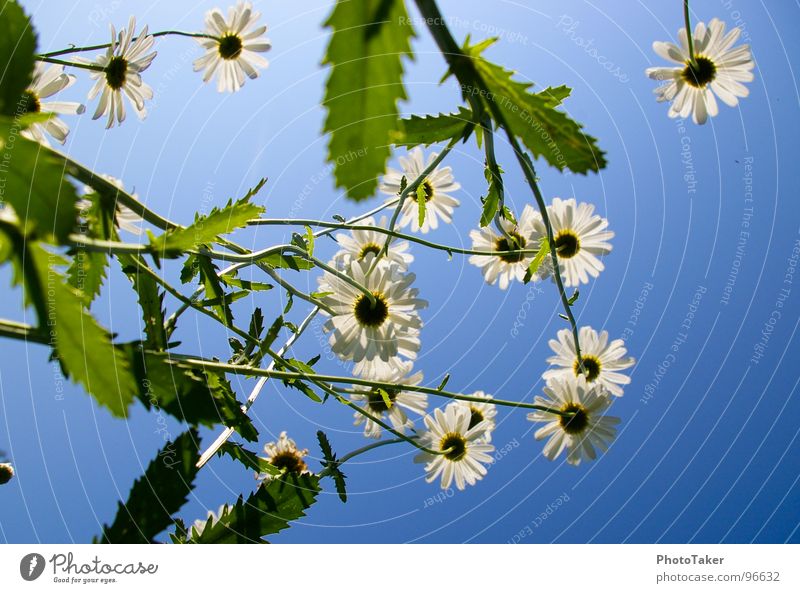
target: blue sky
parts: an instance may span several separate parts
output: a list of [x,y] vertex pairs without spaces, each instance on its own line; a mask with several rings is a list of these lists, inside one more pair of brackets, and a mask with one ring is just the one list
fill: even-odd
[[[800,442],[797,362],[800,279],[792,253],[800,237],[797,164],[800,121],[795,63],[800,39],[792,32],[800,14],[797,4],[728,0],[695,0],[693,9],[703,21],[715,17],[743,27],[758,65],[748,98],[701,127],[667,118],[665,105],[655,103],[644,68],[660,63],[651,41],[672,39],[682,24],[681,2],[615,2],[603,8],[578,0],[528,6],[516,2],[466,3],[449,0],[440,4],[457,39],[501,36],[486,55],[541,87],[564,83],[575,89],[564,107],[594,135],[608,154],[609,167],[597,176],[566,175],[538,166],[545,197],[572,197],[594,203],[616,234],[604,274],[583,289],[575,310],[580,322],[623,338],[637,362],[628,390],[611,408],[622,420],[618,441],[598,462],[576,468],[545,460],[524,413],[501,409],[494,438],[499,457],[483,481],[464,492],[444,492],[426,482],[410,448],[388,446],[347,465],[351,501],[342,505],[329,485],[306,517],[274,542],[800,542]],[[270,68],[234,96],[220,95],[191,70],[199,51],[192,40],[170,37],[157,42],[159,55],[144,77],[157,93],[148,117],[109,131],[86,115],[72,119],[67,152],[88,165],[123,179],[152,208],[180,222],[242,194],[264,176],[270,180],[258,198],[271,216],[330,218],[333,214],[352,215],[379,202],[351,205],[334,187],[326,165],[320,101],[327,72],[320,65],[327,35],[320,25],[331,8],[328,2],[256,2],[271,30]],[[0,448],[12,457],[19,477],[0,490],[0,542],[86,542],[113,518],[117,503],[162,444],[157,418],[136,405],[128,422],[113,419],[75,386],[57,387],[57,374],[44,347],[0,342]],[[466,392],[480,389],[506,399],[530,401],[541,389],[549,341],[562,326],[554,285],[489,287],[467,260],[413,247],[418,287],[428,301],[418,367],[433,386],[450,372],[449,388]],[[22,2],[33,16],[43,51],[106,41],[108,21],[122,27],[131,13],[152,30],[199,29],[210,2],[78,1],[63,4],[31,0]],[[315,431],[325,429],[339,455],[365,444],[348,411],[332,402],[320,407],[296,392],[270,385],[252,411],[264,443],[285,429],[316,457]],[[418,23],[414,62],[408,65],[406,114],[455,110],[459,91],[452,83],[438,84],[445,67],[426,31]],[[482,155],[469,144],[447,158],[463,188],[454,224],[435,233],[438,242],[462,246],[479,218],[483,181]],[[215,459],[200,473],[197,489],[180,515],[190,521],[254,488],[253,476],[228,460]],[[129,283],[115,271],[96,305],[97,315],[123,339],[136,339],[140,330]],[[183,350],[224,357],[227,343],[225,331],[188,316],[179,332]],[[531,198],[506,146],[499,146],[510,202],[520,210]],[[241,233],[242,243],[261,248],[286,238],[287,229],[265,228]],[[309,358],[326,345],[316,325],[295,348],[296,356]],[[281,295],[274,293],[239,305],[278,314]],[[19,293],[6,291],[0,315],[20,320]],[[65,99],[84,100],[90,84],[81,74]],[[341,374],[342,367],[324,356],[319,369]],[[294,276],[294,282],[315,287],[315,276]],[[253,382],[235,380],[242,400]],[[334,242],[325,242],[320,253],[333,254]],[[206,445],[216,435],[203,430]]]

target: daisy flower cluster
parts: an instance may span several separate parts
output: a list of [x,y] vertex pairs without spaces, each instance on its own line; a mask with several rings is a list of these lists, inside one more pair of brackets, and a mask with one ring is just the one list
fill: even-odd
[[260,13],[254,10],[250,2],[241,1],[228,9],[226,17],[218,7],[206,13],[204,31],[195,33],[169,32],[150,34],[147,25],[137,32],[135,17],[130,17],[128,25],[118,31],[110,24],[110,42],[104,46],[106,51],[91,60],[78,55],[70,62],[58,60],[45,66],[54,56],[90,50],[94,48],[73,48],[41,56],[35,66],[32,81],[20,101],[20,113],[45,113],[51,115],[49,119],[33,123],[24,133],[29,138],[49,146],[46,134],[59,143],[64,144],[69,132],[68,126],[59,115],[78,115],[84,113],[86,107],[78,102],[56,100],[56,96],[73,85],[77,79],[75,75],[65,73],[64,68],[72,66],[88,70],[90,79],[95,82],[88,93],[88,100],[98,99],[92,119],[105,118],[106,129],[124,123],[127,113],[126,102],[140,120],[147,116],[146,102],[154,98],[153,88],[143,80],[143,73],[150,67],[157,55],[155,49],[156,37],[166,34],[178,34],[195,38],[205,52],[193,65],[195,71],[202,71],[203,81],[208,83],[216,76],[218,92],[236,92],[245,84],[246,78],[257,78],[260,70],[268,67],[268,60],[261,55],[271,49],[271,43],[265,36],[267,26],[259,24]]
[[[426,481],[439,481],[442,488],[464,488],[482,479],[492,461],[492,436],[498,410],[491,397],[479,391],[427,413],[429,396],[417,389],[423,379],[422,371],[414,371],[414,362],[421,347],[422,309],[428,305],[413,287],[415,276],[409,270],[413,260],[408,241],[389,236],[386,218],[367,218],[356,229],[335,235],[339,247],[323,276],[318,279],[320,295],[332,313],[324,326],[332,350],[341,360],[353,364],[353,373],[364,380],[348,391],[350,401],[356,406],[355,423],[367,438],[379,439],[388,425],[397,434],[410,435],[423,450],[414,460],[425,465]],[[568,464],[596,458],[596,450],[604,451],[614,436],[618,419],[603,415],[615,396],[620,396],[630,380],[622,371],[634,365],[621,340],[609,341],[608,334],[586,326],[579,330],[580,360],[571,331],[564,329],[549,343],[554,353],[544,374],[544,396],[536,397],[537,411],[528,415],[531,422],[547,422],[535,435],[537,439],[549,438],[543,453],[551,460],[566,450]],[[613,233],[592,204],[557,198],[546,208],[563,285],[574,288],[597,278],[604,269],[602,258],[610,252]],[[545,217],[531,205],[526,205],[518,218],[499,218],[496,228],[487,226],[471,232],[473,253],[469,262],[480,268],[486,282],[506,290],[515,282],[523,282],[532,261],[549,236]],[[400,158],[401,170],[389,169],[380,188],[387,194],[399,195],[404,187],[418,179],[428,197],[424,222],[420,224],[417,200],[404,201],[395,220],[400,228],[410,227],[411,232],[428,233],[451,221],[459,200],[451,194],[460,188],[449,167],[431,167],[438,154],[425,155],[419,147]],[[555,275],[551,252],[547,252],[532,279],[538,281]]]

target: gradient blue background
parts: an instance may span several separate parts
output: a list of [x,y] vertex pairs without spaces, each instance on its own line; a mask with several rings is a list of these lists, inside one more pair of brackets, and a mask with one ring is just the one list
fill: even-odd
[[[582,290],[576,309],[580,322],[625,338],[637,361],[631,385],[611,409],[624,420],[616,444],[599,462],[575,468],[545,460],[524,413],[501,409],[493,442],[507,451],[475,488],[439,497],[406,447],[383,448],[348,465],[350,501],[342,505],[329,485],[307,516],[273,542],[800,542],[798,347],[800,279],[797,275],[759,364],[750,360],[783,286],[791,250],[800,237],[797,58],[798,4],[697,0],[692,6],[701,19],[741,20],[758,62],[750,97],[701,128],[687,122],[684,131],[652,97],[653,84],[642,70],[661,61],[651,50],[651,41],[673,39],[682,22],[680,2],[615,2],[599,7],[587,1],[466,3],[446,0],[441,7],[456,37],[503,37],[486,55],[542,86],[565,83],[575,89],[565,108],[597,136],[610,164],[600,175],[574,176],[539,167],[544,194],[592,201],[617,233],[605,273]],[[88,114],[68,120],[73,129],[66,150],[82,162],[123,179],[151,207],[180,222],[242,193],[264,175],[270,181],[258,198],[273,216],[329,217],[360,212],[334,188],[326,165],[320,101],[327,72],[319,66],[328,34],[320,26],[330,9],[330,2],[261,2],[256,3],[270,27],[271,67],[234,96],[219,95],[190,68],[199,53],[192,40],[171,37],[158,41],[159,56],[143,77],[157,91],[147,119],[107,131]],[[0,446],[13,460],[19,477],[0,489],[0,540],[11,542],[86,542],[113,518],[119,501],[162,444],[157,417],[135,404],[129,422],[114,419],[73,385],[59,395],[46,348],[0,342]],[[515,285],[507,292],[485,285],[478,270],[463,259],[413,247],[418,286],[429,302],[419,365],[432,386],[450,372],[450,388],[468,392],[479,389],[507,399],[529,400],[540,391],[549,339],[562,327],[555,288],[547,282],[536,288]],[[63,3],[27,0],[44,50],[106,41],[109,20],[122,27],[131,13],[152,29],[199,29],[212,2],[82,1]],[[315,432],[322,426],[340,455],[365,443],[347,410],[331,402],[319,407],[296,392],[270,385],[252,411],[264,443],[285,429],[316,458]],[[406,113],[450,111],[460,103],[454,83],[438,84],[445,67],[425,29],[418,24],[414,63],[408,64]],[[470,144],[447,158],[463,188],[454,224],[431,235],[437,241],[461,246],[476,223],[484,185],[481,154]],[[180,515],[189,522],[256,486],[251,474],[229,460],[215,459],[199,475],[197,489]],[[136,339],[140,330],[130,283],[114,270],[94,310],[123,339]],[[184,350],[226,356],[226,332],[187,315],[180,331]],[[687,336],[649,401],[645,391],[677,337],[698,287],[705,289]],[[499,148],[510,199],[518,210],[531,199],[505,145]],[[746,206],[754,209],[729,302],[723,303],[723,291],[736,256]],[[240,233],[240,241],[257,248],[283,240],[289,231],[275,228]],[[317,326],[302,339],[294,355],[309,357],[326,346]],[[255,304],[276,316],[281,305],[279,292],[239,305],[240,321]],[[20,319],[19,293],[4,288],[0,315]],[[90,82],[82,74],[64,98],[84,100]],[[746,204],[745,160],[752,159],[752,204]],[[516,338],[511,332],[526,302],[527,314]],[[321,370],[347,372],[323,356]],[[253,382],[234,382],[243,399]],[[332,254],[336,245],[326,240],[318,248]],[[304,285],[314,276],[286,276]],[[9,285],[9,270],[1,270],[0,284]],[[299,302],[292,313],[299,319],[306,308]],[[177,436],[182,427],[170,422],[169,432]],[[204,430],[204,445],[216,436]]]

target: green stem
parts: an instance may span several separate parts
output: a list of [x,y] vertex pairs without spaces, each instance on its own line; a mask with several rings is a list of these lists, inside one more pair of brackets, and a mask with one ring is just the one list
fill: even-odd
[[484,142],[487,165],[495,180],[499,195],[498,208],[494,218],[494,225],[499,232],[506,240],[508,247],[521,247],[517,244],[517,240],[505,229],[501,222],[501,217],[503,212],[505,195],[503,182],[496,156],[494,145],[494,136],[489,117],[482,119],[481,125],[484,135]]
[[[200,457],[196,465],[200,469],[235,432],[233,428],[226,427],[217,438],[206,450]],[[306,317],[297,328],[296,332],[292,334],[278,351],[277,355],[282,357],[300,337],[308,327],[320,310],[315,307]],[[266,384],[268,378],[262,376],[253,388],[249,396],[242,409],[246,414],[259,396],[263,388]],[[267,367],[268,371],[274,369],[277,360],[272,359]]]
[[300,379],[308,380],[312,378],[318,381],[327,383],[359,385],[369,387],[423,393],[455,400],[492,404],[516,408],[537,410],[563,416],[571,416],[559,410],[542,405],[496,399],[488,399],[466,395],[420,386],[405,385],[359,378],[316,374],[310,375],[295,372],[275,371],[251,367],[247,367],[192,357],[180,356],[181,361],[187,364],[201,368],[207,368],[237,375],[252,376],[261,376],[283,380]]
[[379,418],[372,415],[365,409],[359,406],[353,402],[341,396],[337,396],[338,401],[346,405],[397,437],[402,440],[410,444],[421,451],[434,455],[443,455],[451,450],[439,451],[428,448],[420,444],[413,438],[405,435],[388,424]]
[[694,49],[693,31],[691,27],[689,3],[689,0],[684,0],[683,4],[684,8],[684,17],[690,58],[690,62],[693,67],[697,66]]
[[273,269],[266,266],[261,269],[274,281],[289,293],[309,303],[333,316],[335,312],[332,308],[315,297],[303,292],[285,280]]
[[[403,439],[397,438],[395,439],[385,440],[372,443],[355,450],[345,455],[337,461],[337,466],[340,466],[355,457],[372,450],[386,445],[402,443],[406,441]],[[326,468],[316,475],[320,478],[325,477],[331,474],[330,470]]]
[[248,263],[257,263],[259,260],[278,253],[293,253],[307,260],[319,268],[337,277],[362,293],[369,299],[373,307],[376,303],[376,298],[373,292],[343,272],[332,267],[311,255],[306,251],[294,245],[285,244],[272,247],[258,252],[246,253],[227,253],[214,250],[201,250],[196,253],[222,261]]
[[[90,46],[73,47],[37,55],[36,58],[45,62],[44,58],[50,58],[66,54],[77,53],[100,50],[110,48],[112,43],[107,43]],[[183,36],[187,37],[200,38],[219,39],[215,36],[204,33],[194,33],[181,31],[169,30],[167,31],[162,31],[150,34],[153,37],[159,37],[169,35]],[[131,40],[135,42],[138,38]]]
[[183,228],[178,224],[166,219],[149,209],[141,202],[100,175],[64,154],[51,148],[42,148],[62,163],[67,173],[76,179],[89,186],[103,195],[115,198],[116,202],[127,207],[147,222],[162,230],[169,230]]
[[[406,198],[412,193],[416,196],[416,190],[444,159],[458,142],[462,139],[462,134],[451,139],[449,143],[425,169],[420,174],[414,181],[407,185],[405,189],[400,193],[397,205],[390,220],[388,230],[393,232],[403,207]],[[392,238],[391,236],[387,236],[386,240],[380,251],[375,258],[368,271],[367,276],[373,271],[379,260],[387,254]]]
[[47,345],[51,342],[48,336],[38,328],[18,322],[10,320],[0,319],[0,337],[4,337]]
[[378,226],[341,223],[308,219],[254,219],[247,222],[251,226],[276,226],[280,225],[321,227],[336,230],[374,231],[378,233],[388,235],[396,239],[404,240],[423,245],[432,249],[453,253],[467,255],[506,256],[513,255],[528,256],[537,254],[539,250],[524,249],[498,252],[474,250],[439,244],[420,237],[386,229]]
[[49,63],[72,67],[100,72],[104,72],[106,68],[95,64],[88,64],[77,62],[73,62],[41,56],[35,58],[39,61]]
[[[532,190],[546,228],[553,268],[553,273],[565,312],[571,327],[575,344],[577,361],[581,371],[585,373],[580,347],[577,325],[562,280],[552,226],[546,205],[539,187],[535,172],[531,163],[517,141],[502,112],[494,101],[488,99],[486,103],[495,121],[505,132],[514,151],[515,155]],[[491,96],[490,92],[468,56],[463,53],[455,41],[434,0],[414,0],[427,24],[428,28],[451,69],[463,88],[471,88],[480,90],[482,96]],[[483,106],[478,106],[472,97],[473,93],[469,93],[467,97],[474,109],[482,110]]]

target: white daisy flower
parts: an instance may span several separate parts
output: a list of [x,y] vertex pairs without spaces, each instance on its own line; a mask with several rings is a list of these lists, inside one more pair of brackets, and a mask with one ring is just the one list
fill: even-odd
[[[407,195],[398,222],[400,229],[410,225],[413,232],[420,231],[424,233],[438,228],[440,218],[445,223],[451,223],[454,209],[460,202],[449,194],[461,188],[460,184],[454,181],[451,167],[437,167],[421,182],[426,196],[426,212],[423,226],[419,226],[419,208],[415,195]],[[399,157],[402,172],[389,167],[380,188],[383,193],[396,196],[400,193],[402,176],[406,178],[408,185],[416,180],[421,174],[437,157],[439,153],[431,153],[426,162],[421,147],[415,147],[406,157]]]
[[[359,392],[351,395],[351,399],[355,402],[361,403],[363,408],[372,415],[382,420],[387,418],[395,430],[402,432],[407,428],[413,428],[414,424],[413,420],[409,419],[405,411],[408,410],[420,415],[424,415],[427,409],[428,401],[427,395],[423,393],[404,391],[400,389],[386,389],[385,391],[391,404],[389,408],[380,390],[356,387]],[[417,372],[409,376],[414,363],[410,361],[402,361],[398,367],[390,372],[379,376],[369,378],[381,382],[413,386],[419,385],[423,378],[422,372]],[[365,425],[364,435],[369,438],[380,438],[382,433],[381,426],[359,412],[354,412],[355,426]]]
[[[457,400],[456,403],[465,408],[470,412],[470,417],[469,428],[471,429],[483,422],[485,429],[482,437],[488,444],[492,439],[492,433],[495,428],[495,419],[497,412],[495,404],[484,402],[477,402]],[[488,400],[492,399],[492,396],[481,391],[477,391],[471,394],[472,396]]]
[[90,77],[97,81],[89,93],[89,100],[100,94],[100,100],[92,119],[97,119],[107,114],[106,128],[111,128],[116,120],[120,125],[126,117],[123,95],[127,96],[138,117],[142,120],[146,115],[145,101],[153,98],[153,89],[142,81],[141,73],[149,67],[158,52],[151,52],[155,40],[149,33],[146,25],[138,36],[134,35],[136,22],[133,16],[129,20],[128,28],[120,30],[118,36],[113,25],[110,26],[112,42],[105,54],[99,55],[93,63],[80,57],[75,59],[84,63],[90,63],[102,67],[103,71],[90,71]]
[[[307,449],[298,449],[296,443],[293,439],[289,438],[286,431],[282,431],[277,442],[270,442],[265,445],[264,450],[266,456],[264,459],[272,465],[286,473],[303,474],[310,473],[308,467],[303,458],[309,454]],[[257,474],[255,479],[264,480],[268,480],[275,476],[268,474]]]
[[461,490],[465,489],[466,484],[473,485],[488,472],[483,464],[493,463],[490,454],[494,450],[494,446],[486,442],[483,437],[487,426],[482,422],[469,429],[471,415],[469,409],[456,403],[451,403],[444,409],[436,409],[433,415],[425,416],[425,424],[428,430],[420,438],[420,444],[435,451],[449,451],[438,455],[422,452],[415,457],[415,462],[425,463],[426,480],[429,484],[441,476],[441,489],[447,489],[455,479],[457,489]]
[[[609,241],[615,234],[607,229],[608,221],[594,213],[594,205],[585,202],[577,203],[574,197],[566,200],[555,198],[547,209],[553,232],[560,270],[566,287],[573,287],[589,282],[589,275],[596,278],[605,267],[599,257],[607,254],[613,249]],[[535,245],[547,237],[546,228],[540,213],[536,212],[534,222],[535,234]],[[549,254],[542,262],[537,273],[541,279],[552,275],[552,260]]]
[[[23,95],[26,102],[25,109],[26,113],[43,113],[77,115],[85,111],[84,105],[76,102],[52,101],[41,101],[53,96],[74,84],[76,80],[76,76],[65,74],[63,65],[51,65],[46,68],[42,62],[36,62],[31,83]],[[65,143],[70,128],[60,119],[55,115],[46,121],[33,124],[27,129],[22,132],[23,136],[49,146],[45,131],[61,144]]]
[[[140,215],[121,203],[117,203],[116,215],[115,219],[116,223],[120,230],[123,230],[137,236],[143,235],[144,231],[141,225],[144,222]],[[121,190],[125,190],[122,180],[107,174],[101,174],[102,177]],[[91,202],[87,198],[82,198],[77,204],[79,212],[84,212],[91,206]],[[89,186],[84,186],[83,193],[86,194],[93,193],[95,190]],[[138,200],[138,195],[134,192],[131,196]]]
[[755,65],[748,44],[733,48],[742,31],[736,26],[725,35],[725,23],[714,17],[707,27],[702,21],[696,24],[693,36],[695,64],[691,63],[686,29],[681,29],[678,34],[680,46],[669,42],[653,42],[653,49],[661,57],[680,66],[646,68],[646,73],[650,78],[667,82],[654,90],[659,102],[672,101],[668,116],[686,118],[691,112],[694,123],[704,124],[708,117],[718,115],[718,107],[715,95],[732,108],[738,104],[739,97],[748,97],[749,91],[742,83],[754,80],[752,71]]
[[[522,249],[538,249],[539,239],[535,231],[536,212],[530,205],[526,205],[516,225],[502,218],[500,222],[505,231],[517,241],[517,245],[510,246],[507,238],[497,232],[490,226],[470,231],[470,237],[472,241],[472,249],[480,251],[506,251]],[[495,256],[473,255],[469,259],[470,263],[481,268],[486,282],[491,285],[499,282],[499,287],[504,291],[513,280],[522,281],[529,265],[534,256],[511,255],[507,256]]]
[[398,264],[380,260],[368,276],[368,272],[375,257],[369,254],[364,260],[353,261],[344,272],[374,295],[375,301],[374,307],[368,296],[336,275],[326,272],[319,280],[320,291],[329,294],[321,298],[335,313],[324,325],[325,331],[331,333],[329,340],[332,349],[340,358],[355,362],[354,371],[356,375],[374,377],[389,373],[402,366],[398,356],[414,359],[420,347],[419,330],[423,326],[418,310],[427,306],[427,302],[418,298],[418,290],[411,287],[416,275],[401,272]]
[[[341,265],[336,267],[348,267],[353,260],[362,260],[370,254],[377,255],[382,249],[388,235],[372,230],[352,230],[349,234],[336,234],[336,239],[341,248],[332,258]],[[401,270],[406,270],[414,258],[409,252],[409,241],[392,240],[384,257],[388,261],[397,263]],[[372,216],[365,219],[359,224],[369,226],[375,226],[375,220]],[[377,225],[382,228],[387,228],[387,222],[386,217],[382,217]]]
[[536,396],[535,403],[561,411],[572,413],[569,417],[538,410],[527,415],[529,421],[547,423],[534,434],[537,441],[550,437],[543,450],[543,454],[552,461],[566,450],[568,464],[579,465],[583,459],[592,460],[596,459],[596,448],[605,452],[616,434],[616,425],[620,422],[620,418],[601,415],[611,405],[611,399],[601,385],[588,385],[583,377],[569,376],[565,378],[553,378],[543,390],[546,397]]
[[261,14],[253,10],[251,2],[238,2],[236,6],[228,8],[228,16],[226,20],[220,9],[216,8],[207,12],[205,18],[206,32],[215,38],[198,38],[198,42],[208,51],[193,64],[195,71],[204,70],[203,79],[206,83],[217,73],[217,91],[222,92],[236,92],[245,84],[245,75],[252,79],[258,78],[258,68],[268,68],[268,60],[257,54],[271,50],[271,43],[264,35],[267,29],[265,25],[258,26],[257,22]]
[[[589,384],[601,384],[611,395],[623,396],[622,385],[630,384],[631,378],[619,372],[634,365],[636,359],[625,356],[627,352],[622,339],[616,339],[609,343],[607,330],[599,333],[589,326],[584,326],[579,329],[579,340],[585,377]],[[558,367],[543,372],[543,378],[548,381],[552,378],[574,376],[578,376],[580,372],[572,332],[566,328],[557,333],[557,340],[550,340],[549,345],[556,355],[548,358],[547,362]]]
[[13,466],[9,463],[0,463],[0,485],[6,484],[12,480],[15,474]]

